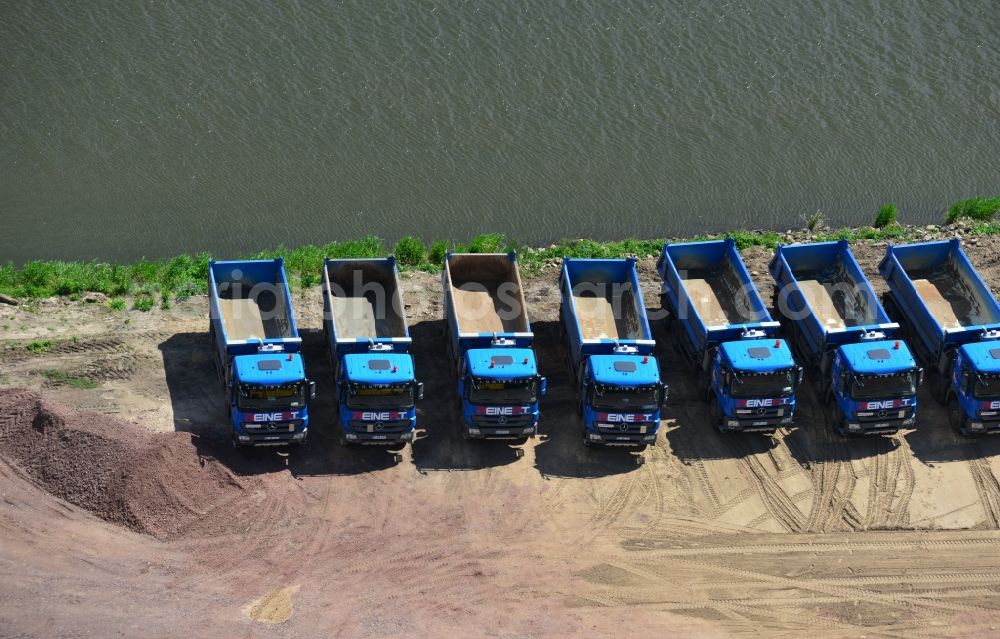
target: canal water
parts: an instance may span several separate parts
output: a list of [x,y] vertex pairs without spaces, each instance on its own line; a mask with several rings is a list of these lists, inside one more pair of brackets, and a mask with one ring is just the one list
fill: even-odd
[[903,221],[930,223],[955,199],[1000,192],[1000,11],[992,0],[887,2],[523,1],[344,0],[339,2],[69,2],[24,0],[0,7],[0,262],[43,258],[130,259],[204,249],[228,257],[265,247],[325,242],[375,234],[392,241],[405,234],[458,241],[488,230],[537,244],[564,238],[664,237],[735,228],[790,228],[819,209],[833,225],[868,223],[885,200],[899,204]]

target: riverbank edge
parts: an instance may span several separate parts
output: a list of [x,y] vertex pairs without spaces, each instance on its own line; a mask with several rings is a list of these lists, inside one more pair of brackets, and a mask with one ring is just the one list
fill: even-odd
[[[950,224],[921,226],[894,224],[882,228],[862,227],[835,229],[824,227],[779,231],[738,231],[681,238],[647,239],[629,239],[603,242],[589,239],[566,240],[543,247],[530,247],[509,239],[500,233],[480,234],[466,244],[443,241],[428,244],[413,238],[405,238],[391,248],[375,235],[352,241],[289,248],[281,247],[232,258],[216,255],[216,259],[255,259],[284,258],[287,276],[293,288],[307,288],[319,282],[323,258],[372,258],[395,254],[401,270],[439,271],[447,251],[485,253],[517,251],[520,266],[527,276],[563,257],[591,258],[650,257],[659,255],[665,242],[685,242],[732,238],[741,250],[756,246],[773,249],[780,244],[842,240],[898,243],[1000,235],[1000,222],[978,221],[962,218]],[[123,309],[125,296],[133,297],[133,309],[147,310],[156,304],[168,309],[172,299],[181,299],[206,292],[209,253],[179,255],[170,259],[142,260],[128,264],[46,260],[31,261],[18,268],[11,263],[0,267],[0,293],[9,303],[61,296],[76,298],[88,295],[104,296],[113,308]]]

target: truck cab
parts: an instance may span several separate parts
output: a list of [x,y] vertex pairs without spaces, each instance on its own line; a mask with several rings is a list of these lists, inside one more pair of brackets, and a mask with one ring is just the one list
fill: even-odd
[[538,398],[546,392],[546,381],[538,375],[534,352],[531,348],[507,348],[475,349],[467,351],[461,361],[458,386],[462,404],[463,419],[467,426],[468,438],[517,438],[534,436],[539,420],[539,409]]
[[951,390],[949,401],[949,419],[954,427],[965,435],[1000,433],[1000,341],[988,341],[966,344],[959,348],[953,364]]
[[647,355],[641,356],[626,351],[620,354],[592,355],[586,359],[583,366],[581,409],[583,419],[585,444],[624,445],[645,445],[655,443],[661,419],[661,409],[666,397],[666,388],[660,381],[659,368],[655,358]]
[[713,409],[718,412],[712,417],[722,430],[772,432],[777,428],[791,426],[796,403],[795,394],[802,375],[787,344],[781,339],[770,340],[758,339],[725,342],[717,350],[713,359],[711,385],[709,390],[714,396]]
[[230,409],[235,445],[260,445],[290,443],[305,444],[308,431],[309,417],[307,406],[312,393],[313,383],[305,380],[305,372],[301,355],[296,353],[269,352],[265,350],[259,354],[234,357],[231,365]]
[[423,396],[423,384],[414,380],[413,360],[409,354],[386,352],[350,353],[343,356],[335,376],[342,431],[342,443],[391,443],[412,441],[416,420],[416,404]]
[[831,398],[835,401],[842,419],[838,421],[838,430],[843,434],[893,433],[902,428],[912,428],[916,419],[916,392],[922,380],[922,373],[905,342],[897,340],[884,341],[876,340],[840,346],[832,362],[832,388]]

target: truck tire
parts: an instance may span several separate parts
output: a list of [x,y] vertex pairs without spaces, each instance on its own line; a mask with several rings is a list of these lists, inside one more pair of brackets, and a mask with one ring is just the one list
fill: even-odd
[[964,428],[965,422],[963,413],[958,401],[953,399],[947,405],[946,411],[949,424],[954,431],[964,436],[969,436],[968,430]]
[[710,419],[713,424],[714,429],[720,434],[724,434],[728,432],[724,423],[724,417],[718,401],[711,402],[710,415]]
[[835,433],[842,438],[846,438],[850,436],[850,433],[847,427],[848,420],[841,412],[838,407],[836,411],[837,420],[834,429]]

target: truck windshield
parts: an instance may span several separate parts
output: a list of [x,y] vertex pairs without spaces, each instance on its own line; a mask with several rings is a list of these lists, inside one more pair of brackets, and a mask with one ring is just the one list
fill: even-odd
[[537,397],[538,382],[534,378],[518,380],[471,380],[469,384],[469,401],[475,404],[512,405],[533,404]]
[[1000,399],[1000,376],[980,376],[975,383],[973,393],[975,398],[980,399]]
[[244,412],[263,411],[274,411],[278,409],[289,409],[296,410],[305,406],[306,402],[305,388],[303,384],[298,384],[274,386],[264,386],[241,384],[239,388],[238,408]]
[[916,373],[904,373],[895,375],[883,376],[856,376],[851,385],[851,398],[856,399],[882,399],[913,396],[916,391]]
[[619,411],[654,411],[658,409],[660,404],[660,389],[653,387],[633,388],[596,385],[591,389],[591,404],[596,410]]
[[734,374],[730,386],[730,392],[733,397],[746,398],[781,397],[793,394],[797,372],[792,370],[786,370],[760,374]]
[[346,404],[350,409],[374,409],[389,408],[403,410],[407,410],[414,405],[414,398],[413,385],[408,383],[393,385],[376,385],[350,384]]

